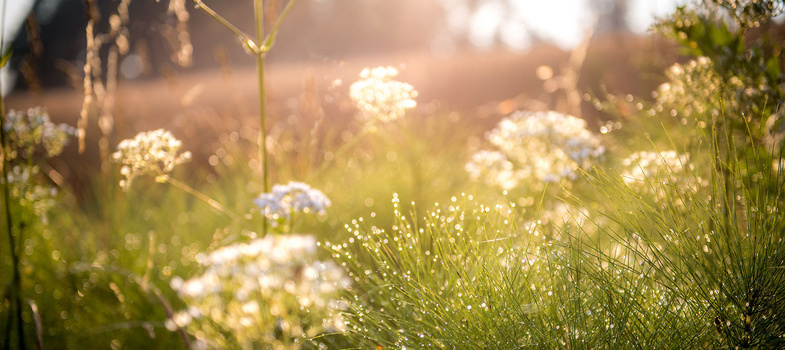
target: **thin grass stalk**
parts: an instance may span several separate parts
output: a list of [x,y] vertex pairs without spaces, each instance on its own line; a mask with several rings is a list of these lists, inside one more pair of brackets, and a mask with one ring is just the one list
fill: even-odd
[[[268,166],[268,161],[266,143],[266,130],[267,108],[265,85],[265,55],[258,52],[257,57],[258,89],[260,125],[258,138],[259,146],[259,154],[261,178],[261,188],[263,193],[267,193],[269,189]],[[261,44],[264,39],[264,5],[263,0],[254,0],[254,12],[256,28],[257,42]],[[261,231],[263,237],[267,232],[267,217],[262,214]],[[265,49],[269,50],[269,46]]]
[[[709,202],[713,211],[717,206],[718,202],[717,198],[720,193],[718,184],[721,179],[720,174],[721,170],[720,168],[719,142],[718,135],[719,135],[716,116],[712,115],[711,120],[709,139],[711,147],[712,166],[711,175],[711,198]],[[716,220],[709,219],[710,231],[716,231]]]
[[[77,125],[78,151],[81,155],[85,150],[85,143],[86,131],[88,123],[89,111],[94,101],[94,93],[92,81],[92,77],[93,61],[97,51],[94,32],[95,21],[91,16],[86,26],[86,56],[83,68],[84,77],[83,80],[83,101]],[[91,6],[87,6],[92,10],[89,13],[95,12]],[[87,4],[89,5],[92,3],[88,1]]]
[[284,8],[281,13],[277,18],[274,24],[265,38],[263,42],[262,53],[264,53],[270,50],[274,43],[280,26],[285,18],[293,7],[297,0],[290,0]]
[[33,318],[36,329],[36,337],[35,339],[36,349],[41,350],[43,349],[43,328],[41,316],[37,305],[34,300],[28,299],[27,302],[29,305],[33,314]]
[[[195,5],[239,37],[245,47],[251,51],[257,58],[257,69],[259,108],[259,117],[260,123],[258,139],[259,147],[259,158],[261,177],[261,191],[267,193],[270,187],[269,172],[266,142],[267,138],[266,132],[267,128],[267,105],[265,85],[265,56],[275,41],[278,30],[284,19],[296,2],[296,0],[290,0],[276,20],[266,37],[264,31],[264,0],[254,0],[254,15],[256,34],[256,41],[239,29],[208,6],[201,0],[193,0]],[[267,218],[262,214],[261,229],[262,236],[267,233]]]
[[[8,143],[5,128],[5,111],[4,100],[2,94],[2,86],[0,83],[0,145],[3,149],[0,153],[2,173],[4,184],[3,188],[4,210],[7,231],[9,239],[9,250],[12,258],[13,280],[11,288],[11,292],[12,302],[15,308],[14,316],[9,315],[9,319],[5,334],[4,349],[10,349],[11,322],[12,323],[11,317],[15,317],[17,325],[17,335],[19,339],[19,348],[26,349],[25,339],[22,315],[21,295],[21,278],[19,270],[19,259],[16,253],[16,244],[13,232],[13,224],[10,207],[8,168],[7,160],[5,150]],[[2,38],[5,21],[6,2],[4,1],[0,16],[0,50],[2,49],[4,42]]]
[[100,110],[98,119],[98,123],[101,134],[99,141],[99,151],[101,162],[101,170],[104,175],[110,170],[109,163],[111,160],[111,153],[109,149],[109,140],[115,123],[114,119],[115,99],[117,95],[117,86],[119,51],[117,45],[110,47],[107,59],[107,79],[106,86],[103,93],[104,95],[100,102]]
[[[17,253],[17,247],[13,232],[13,223],[10,208],[9,183],[7,160],[5,153],[7,142],[7,135],[4,127],[5,119],[4,101],[2,95],[0,95],[0,141],[3,151],[0,156],[2,159],[2,174],[4,181],[3,189],[4,207],[4,212],[9,242],[9,250],[11,255],[12,263],[13,277],[11,289],[11,296],[15,309],[14,315],[18,326],[19,347],[23,349],[26,349],[23,325],[21,300],[20,296],[21,290],[21,278],[19,270],[19,259]],[[9,320],[9,324],[6,330],[4,348],[8,349],[10,345],[11,320]]]
[[245,47],[253,52],[253,53],[258,55],[260,52],[258,46],[249,35],[245,33],[231,23],[209,7],[201,0],[193,0],[196,8],[201,9],[211,17],[228,29],[238,37],[242,42]]
[[249,230],[253,229],[247,225],[242,218],[237,215],[218,202],[184,183],[170,177],[166,177],[166,182],[185,192],[206,203],[239,225]]

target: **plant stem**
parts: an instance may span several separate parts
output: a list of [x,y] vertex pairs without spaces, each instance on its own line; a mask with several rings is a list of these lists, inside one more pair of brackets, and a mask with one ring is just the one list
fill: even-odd
[[[9,250],[11,255],[13,275],[11,295],[15,310],[14,315],[16,319],[18,330],[19,346],[22,350],[26,348],[22,316],[21,295],[21,278],[19,270],[19,259],[16,252],[17,247],[13,232],[13,223],[10,209],[10,205],[8,167],[5,151],[7,144],[7,137],[5,127],[5,117],[4,102],[1,92],[0,95],[0,143],[2,147],[2,152],[0,152],[2,174],[4,182],[3,188],[4,210],[7,231],[9,239]],[[11,319],[9,319],[9,325],[6,329],[4,348],[9,348],[10,345]],[[4,10],[2,16],[4,19]],[[0,92],[2,87],[0,84]],[[2,43],[0,41],[0,48]]]
[[[270,187],[266,139],[267,104],[265,86],[265,56],[274,43],[280,26],[282,22],[296,2],[296,0],[290,0],[277,18],[269,33],[265,38],[264,31],[264,0],[254,0],[254,15],[256,30],[256,41],[214,11],[201,0],[193,0],[197,8],[201,9],[235,34],[243,41],[243,45],[256,55],[259,92],[259,116],[260,124],[258,140],[259,146],[259,157],[261,177],[261,186],[262,192],[268,192]],[[267,227],[267,218],[262,214],[261,231],[262,235],[266,235]]]
[[170,177],[167,177],[166,182],[178,188],[211,206],[213,208],[217,210],[221,213],[226,216],[239,225],[247,229],[252,229],[238,216],[224,207],[223,205],[204,194],[182,182]]
[[[266,121],[267,117],[266,100],[265,81],[264,77],[265,59],[264,54],[257,54],[257,66],[259,93],[259,107],[260,125],[258,138],[259,146],[259,155],[260,163],[262,192],[266,193],[269,189],[268,169],[268,165],[266,145]],[[260,43],[264,38],[264,7],[263,0],[254,0],[254,10],[257,39]],[[267,227],[267,218],[262,214],[261,231],[262,236],[266,235]],[[265,50],[266,51],[270,49],[269,45]]]
[[[12,260],[13,276],[12,289],[11,293],[15,307],[15,316],[17,324],[19,347],[21,349],[26,349],[24,330],[23,325],[21,299],[21,278],[19,270],[19,259],[16,253],[16,244],[13,233],[13,224],[10,209],[9,183],[7,158],[5,152],[7,144],[7,137],[5,129],[5,113],[4,100],[2,94],[2,85],[0,85],[0,165],[4,182],[3,189],[4,209],[4,213],[6,221],[6,228],[9,238],[9,249]],[[4,32],[5,24],[6,2],[4,1],[0,10],[0,55],[5,55],[2,51],[4,44]],[[10,348],[11,316],[9,315],[8,325],[5,334],[4,348]]]
[[263,42],[262,53],[266,53],[274,45],[277,34],[280,26],[285,18],[293,7],[297,0],[290,0],[284,8],[281,13],[277,18],[274,24],[269,33],[265,38]]
[[251,37],[232,24],[213,10],[208,6],[201,0],[193,0],[196,7],[203,10],[206,13],[225,27],[234,33],[242,41],[244,46],[258,56],[260,53],[259,45],[252,40]]

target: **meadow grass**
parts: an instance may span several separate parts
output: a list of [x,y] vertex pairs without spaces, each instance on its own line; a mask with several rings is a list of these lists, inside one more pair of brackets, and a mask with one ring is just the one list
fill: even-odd
[[[45,131],[12,122],[21,112],[3,114],[3,208],[9,245],[2,245],[1,279],[8,282],[0,308],[3,348],[61,347],[66,348],[384,348],[521,349],[564,348],[784,348],[785,256],[782,250],[783,172],[781,158],[781,57],[773,55],[767,40],[744,44],[746,29],[778,8],[744,7],[732,15],[740,29],[734,32],[711,16],[718,8],[736,9],[731,2],[716,1],[705,13],[682,9],[659,24],[660,31],[683,43],[697,58],[671,67],[654,100],[625,110],[613,101],[594,100],[612,119],[597,129],[578,118],[555,112],[515,112],[486,133],[471,116],[445,110],[417,110],[414,87],[394,79],[398,71],[390,67],[367,68],[349,90],[359,116],[346,130],[333,130],[320,118],[294,127],[287,121],[267,126],[264,90],[260,91],[259,143],[229,134],[203,168],[190,165],[175,131],[142,133],[119,144],[112,170],[97,176],[81,201],[63,185],[54,194],[45,163],[72,130],[46,123],[41,110],[28,111]],[[264,87],[264,55],[271,47],[280,21],[273,21],[265,39],[261,0],[255,2],[256,40],[225,23],[257,57],[260,87]],[[225,21],[200,1],[195,2],[214,18]],[[289,1],[280,14],[282,19],[295,1]]]

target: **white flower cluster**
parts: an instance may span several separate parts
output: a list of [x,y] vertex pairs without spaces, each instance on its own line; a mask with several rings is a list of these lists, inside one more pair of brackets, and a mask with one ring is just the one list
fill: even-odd
[[51,122],[49,116],[45,110],[39,107],[22,111],[10,110],[7,114],[3,125],[9,141],[9,149],[7,153],[10,159],[16,158],[19,151],[28,151],[40,144],[43,145],[49,157],[53,157],[62,153],[63,149],[67,142],[68,137],[77,134],[74,128],[65,124],[61,124],[57,125]]
[[778,16],[785,13],[785,5],[782,1],[762,0],[713,0],[714,3],[725,8],[741,27],[752,28],[757,27],[774,17]]
[[232,347],[223,336],[224,332],[232,334],[242,348],[271,345],[301,341],[315,336],[327,330],[342,330],[344,326],[339,314],[342,305],[337,298],[338,292],[349,287],[350,282],[341,268],[331,261],[322,262],[315,259],[317,245],[314,237],[310,235],[268,235],[263,238],[224,247],[214,251],[201,261],[203,269],[202,274],[187,280],[178,277],[172,278],[171,285],[188,307],[176,313],[166,324],[168,329],[184,328],[196,337],[198,341],[210,348],[221,348]]
[[518,111],[501,121],[497,127],[488,134],[487,138],[499,151],[480,151],[474,154],[471,161],[465,167],[474,180],[481,179],[487,183],[509,189],[519,186],[522,181],[529,180],[528,184],[535,186],[550,182],[558,182],[564,179],[573,179],[577,176],[576,169],[588,167],[592,160],[604,153],[604,148],[597,137],[587,130],[585,121],[579,118],[551,111],[547,112],[528,112]]
[[273,226],[274,227],[285,221],[290,220],[292,214],[301,212],[306,213],[314,213],[323,214],[326,208],[332,205],[330,201],[321,191],[311,188],[308,184],[293,181],[286,185],[274,185],[271,193],[264,193],[254,201],[256,205],[260,207],[263,215],[270,219]]
[[674,64],[666,70],[667,82],[660,85],[655,94],[658,104],[669,107],[680,106],[681,111],[685,116],[709,114],[714,115],[719,115],[719,107],[714,105],[718,102],[718,91],[721,85],[721,80],[714,70],[711,60],[707,57],[699,57],[684,64]]
[[[668,198],[672,190],[696,192],[699,187],[707,185],[702,178],[690,175],[694,167],[689,161],[689,154],[680,154],[673,150],[661,152],[648,152],[644,151],[634,153],[622,161],[627,170],[621,174],[623,180],[631,189],[651,195],[654,202],[661,202]],[[684,204],[680,196],[670,196],[679,199],[675,202],[680,205]]]
[[[669,109],[672,116],[691,117],[696,119],[701,127],[706,127],[712,116],[716,118],[729,111],[739,115],[754,115],[762,113],[757,108],[771,100],[770,96],[773,92],[765,76],[741,75],[724,78],[718,73],[714,64],[708,57],[699,57],[684,64],[675,64],[666,70],[667,82],[660,85],[655,93],[658,111]],[[687,119],[681,121],[686,124]]]
[[496,151],[481,150],[473,154],[471,161],[464,166],[471,178],[475,180],[482,178],[488,183],[499,187],[505,190],[511,189],[517,186],[523,174],[520,174],[520,170],[516,171],[512,162],[511,163],[503,153]]
[[[9,170],[8,175],[9,194],[18,201],[20,206],[29,210],[47,224],[48,220],[46,214],[55,204],[56,188],[47,184],[39,184],[40,172],[39,167],[34,165],[36,158],[36,148],[42,146],[46,153],[39,156],[44,158],[58,156],[63,150],[69,136],[75,135],[75,129],[65,124],[57,125],[51,122],[48,114],[44,109],[38,107],[20,111],[11,110],[7,113],[2,125],[8,141],[4,152]],[[6,179],[0,179],[0,183],[4,183]]]
[[396,120],[404,116],[407,110],[416,107],[415,99],[419,93],[409,84],[391,79],[399,74],[395,68],[387,67],[365,68],[360,74],[361,79],[350,86],[350,95],[367,120],[377,119],[383,122]]
[[156,181],[165,182],[174,167],[191,160],[191,152],[178,153],[183,144],[168,131],[159,129],[152,131],[139,133],[132,139],[125,139],[118,144],[118,151],[113,154],[114,160],[122,164],[121,173],[126,178],[120,181],[120,185],[126,190],[130,187],[133,179],[142,174],[148,174],[156,177]]

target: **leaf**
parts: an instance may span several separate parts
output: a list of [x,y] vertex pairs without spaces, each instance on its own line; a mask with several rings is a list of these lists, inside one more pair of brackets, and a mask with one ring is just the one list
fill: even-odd
[[10,59],[12,56],[12,50],[10,47],[6,52],[0,59],[0,68],[4,67]]

